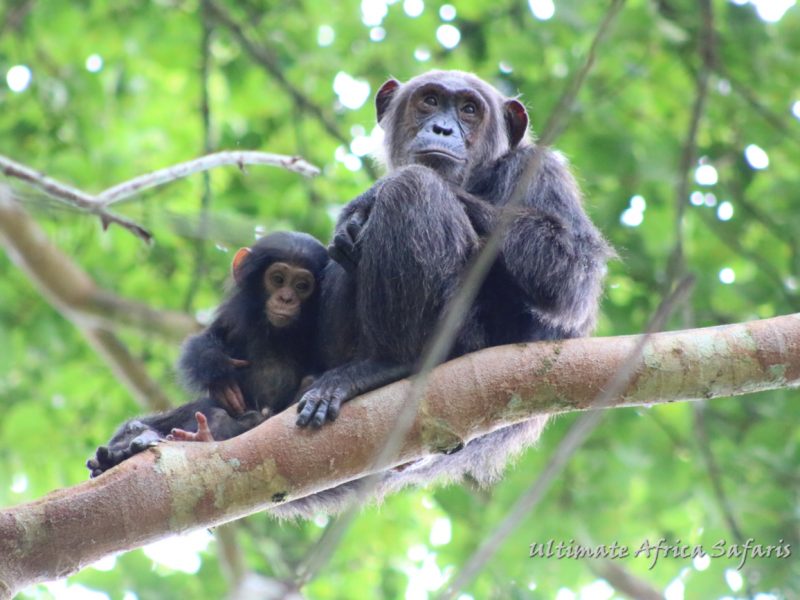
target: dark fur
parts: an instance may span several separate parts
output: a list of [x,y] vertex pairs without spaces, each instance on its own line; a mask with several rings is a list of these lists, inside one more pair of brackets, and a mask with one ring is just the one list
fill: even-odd
[[[504,237],[500,254],[458,336],[452,356],[499,344],[587,336],[594,327],[606,261],[614,254],[583,211],[580,192],[562,157],[537,147],[527,136],[527,116],[520,102],[507,98],[479,78],[467,73],[433,71],[402,85],[388,81],[375,98],[380,122],[385,132],[385,156],[391,173],[342,210],[330,251],[337,262],[327,266],[320,318],[325,364],[328,368],[301,400],[301,419],[317,425],[336,416],[340,402],[411,373],[471,257],[479,250],[481,238],[493,225],[496,209],[508,203],[524,169],[536,152],[545,152],[535,179],[529,186],[517,216]],[[544,416],[476,438],[455,454],[435,456],[403,470],[384,473],[375,493],[378,498],[407,485],[458,479],[468,474],[483,485],[498,478],[508,458],[536,441],[547,421]],[[358,480],[274,509],[283,517],[308,516],[316,511],[335,512],[357,498]],[[463,126],[458,120],[458,96],[464,90],[476,94],[485,118],[476,126]],[[441,93],[437,110],[423,116],[414,108],[428,88]],[[465,158],[461,162],[418,152],[428,145]]]
[[[261,238],[250,248],[251,252],[241,265],[229,296],[219,308],[214,322],[203,332],[187,339],[177,366],[189,389],[202,395],[200,399],[162,413],[132,419],[121,426],[106,446],[101,446],[87,464],[92,476],[96,476],[165,437],[175,428],[193,432],[197,431],[195,412],[202,412],[207,417],[210,431],[216,440],[229,439],[246,431],[289,406],[295,399],[303,378],[319,371],[320,366],[316,351],[318,300],[322,274],[328,258],[325,248],[313,237],[300,233],[276,232]],[[295,322],[285,327],[274,328],[266,318],[265,307],[267,296],[263,280],[264,273],[271,264],[278,261],[308,269],[314,276],[316,283],[315,292],[300,305],[300,313]],[[242,391],[247,410],[242,415],[232,416],[209,393],[213,385],[235,382]],[[230,358],[249,360],[249,366],[236,368],[229,363]]]
[[216,440],[225,440],[239,435],[263,422],[266,418],[261,412],[250,410],[236,417],[232,417],[210,397],[204,397],[171,410],[128,420],[120,426],[106,445],[98,447],[94,457],[86,462],[93,478],[125,460],[166,438],[174,428],[193,432],[197,430],[196,412],[201,412],[207,417],[209,428]]
[[[187,339],[177,366],[187,388],[198,393],[206,393],[213,384],[233,379],[240,387],[249,409],[256,410],[269,409],[273,414],[283,410],[292,403],[302,378],[318,369],[315,347],[320,280],[328,258],[323,246],[310,235],[299,233],[276,232],[258,240],[251,248],[252,252],[242,266],[231,294],[218,310],[216,320],[202,333]],[[264,309],[266,298],[262,275],[271,264],[279,261],[306,268],[314,275],[317,284],[315,294],[302,304],[299,319],[288,327],[276,328],[268,322]],[[227,358],[245,359],[251,362],[250,367],[236,368],[228,363]]]

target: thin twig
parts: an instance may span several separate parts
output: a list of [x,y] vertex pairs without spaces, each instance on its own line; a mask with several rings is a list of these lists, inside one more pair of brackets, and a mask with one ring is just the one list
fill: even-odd
[[[745,544],[745,536],[734,514],[728,495],[726,495],[722,481],[722,473],[711,449],[705,418],[706,406],[701,404],[692,407],[694,419],[694,427],[702,459],[710,481],[714,496],[722,513],[724,520],[737,543]],[[755,597],[751,588],[752,575],[751,568],[748,564],[744,568],[750,573],[745,573],[746,597],[751,598]]]
[[549,144],[559,136],[566,125],[566,119],[572,111],[578,94],[584,83],[596,60],[598,50],[616,17],[624,5],[625,0],[613,0],[602,21],[592,41],[583,63],[577,74],[562,94],[556,106],[542,130],[539,142],[544,145]]
[[729,71],[722,65],[716,65],[715,68],[717,75],[725,79],[730,85],[732,90],[737,94],[760,116],[772,127],[783,136],[783,141],[797,140],[796,136],[787,136],[786,132],[791,131],[791,127],[795,124],[790,122],[790,119],[774,111],[760,101],[756,92],[731,75]]
[[7,7],[2,22],[0,22],[0,36],[8,30],[18,31],[27,17],[34,7],[36,0],[28,0],[20,3],[16,6],[12,5]]
[[171,339],[180,340],[199,329],[200,325],[189,315],[172,311],[156,310],[145,304],[127,299],[100,288],[78,265],[51,243],[39,226],[12,196],[9,189],[0,184],[0,247],[4,247],[11,258],[50,303],[69,319],[101,329],[115,330],[121,326],[129,327]]
[[687,276],[660,305],[647,328],[623,364],[610,379],[608,384],[591,404],[593,408],[582,414],[562,439],[546,466],[537,479],[518,500],[503,520],[473,554],[458,573],[439,598],[446,599],[453,598],[455,594],[472,580],[499,548],[503,541],[519,527],[519,523],[538,505],[554,480],[600,422],[605,414],[604,409],[627,388],[639,365],[639,361],[652,334],[660,330],[675,307],[686,299],[693,284],[693,279]]
[[[258,65],[264,68],[276,82],[292,99],[296,106],[314,117],[332,137],[349,148],[351,140],[342,132],[336,122],[317,104],[286,78],[283,67],[279,64],[279,59],[272,50],[251,40],[242,27],[221,5],[209,0],[208,7],[213,18],[220,24],[227,28],[240,45]],[[369,162],[363,161],[364,169],[372,179],[377,179],[377,174]]]
[[[184,310],[189,311],[206,269],[206,242],[209,226],[209,214],[212,197],[211,179],[210,171],[202,171],[202,189],[198,224],[194,252],[194,269],[183,304]],[[210,73],[212,28],[208,12],[208,0],[203,0],[200,19],[202,32],[200,43],[201,64],[200,71],[200,113],[203,137],[203,153],[207,155],[212,152],[209,80]]]
[[[376,458],[370,475],[362,481],[358,496],[362,498],[368,496],[379,480],[381,467],[390,464],[400,447],[406,434],[414,421],[419,402],[426,390],[431,370],[446,359],[458,330],[482,283],[499,252],[502,239],[515,216],[514,208],[522,203],[530,184],[538,170],[545,152],[545,148],[538,148],[527,165],[509,201],[500,213],[497,225],[486,240],[481,251],[466,271],[466,275],[452,300],[445,309],[444,316],[431,336],[431,341],[425,350],[404,402],[404,408],[396,420],[392,433]],[[327,528],[299,571],[298,578],[301,582],[309,582],[326,563],[341,540],[358,511],[359,502],[355,502]],[[570,85],[555,110],[565,114],[571,112],[572,104],[594,61],[599,42],[605,35],[624,0],[614,0],[597,32],[584,65],[577,75],[578,85]],[[550,140],[564,129],[551,127],[548,134]],[[562,122],[562,117],[553,115],[548,122],[555,123]]]
[[61,182],[1,155],[0,156],[0,170],[4,175],[22,180],[44,191],[53,198],[87,211],[100,217],[104,229],[111,223],[116,223],[148,242],[153,238],[150,232],[127,218],[107,212],[106,207],[147,189],[186,177],[194,173],[226,165],[235,165],[241,168],[245,165],[252,164],[278,166],[305,176],[311,176],[319,174],[319,169],[297,156],[290,156],[252,151],[224,151],[201,157],[149,173],[111,187],[95,196]]
[[766,259],[759,253],[745,247],[742,243],[742,238],[721,225],[710,215],[706,211],[700,210],[695,212],[713,234],[735,253],[757,265],[759,273],[771,280],[776,289],[780,292],[788,306],[794,310],[800,309],[800,298],[792,293],[786,286],[780,273],[771,261]]
[[91,195],[47,176],[4,156],[0,155],[0,169],[4,175],[22,180],[42,190],[55,199],[77,207],[96,215],[101,219],[102,226],[105,230],[110,223],[115,223],[128,230],[138,237],[146,242],[151,242],[152,236],[149,231],[132,221],[124,217],[110,213]]
[[694,428],[697,438],[698,446],[716,499],[726,522],[737,543],[745,543],[745,537],[740,526],[735,517],[722,483],[721,472],[710,448],[710,441],[705,422],[705,406],[696,404],[693,408],[694,418]]
[[591,560],[587,561],[592,572],[604,579],[621,595],[636,600],[664,600],[664,595],[647,582],[611,560]]
[[131,394],[144,410],[151,411],[158,411],[167,410],[172,407],[171,402],[158,382],[151,378],[141,360],[134,356],[126,345],[113,330],[101,327],[95,327],[68,314],[73,323],[84,336],[92,348],[106,363],[115,377]]
[[678,169],[678,182],[674,201],[675,205],[675,243],[668,260],[666,271],[667,275],[663,290],[668,290],[684,275],[686,268],[684,245],[684,220],[686,205],[688,201],[691,170],[697,159],[697,136],[701,120],[704,115],[708,96],[710,75],[716,60],[713,15],[710,0],[700,1],[703,23],[699,36],[699,51],[701,58],[701,66],[696,77],[695,97]]

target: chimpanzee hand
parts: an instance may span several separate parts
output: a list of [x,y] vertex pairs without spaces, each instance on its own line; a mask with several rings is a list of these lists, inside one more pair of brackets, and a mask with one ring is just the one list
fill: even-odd
[[410,366],[368,359],[345,364],[324,373],[311,383],[310,388],[302,396],[298,404],[298,417],[295,423],[302,428],[310,424],[319,428],[327,420],[333,421],[337,418],[342,404],[359,395],[408,376],[411,371]]
[[197,432],[192,432],[177,428],[173,428],[167,438],[170,441],[212,442],[216,441],[209,427],[208,421],[205,415],[201,412],[195,412],[198,427]]
[[310,424],[315,427],[320,427],[328,420],[332,421],[337,418],[342,404],[349,400],[357,394],[352,382],[342,369],[334,369],[325,373],[314,381],[309,388],[302,396],[297,406],[298,416],[296,423],[299,427],[304,427]]
[[[246,405],[244,397],[240,387],[234,379],[213,382],[209,387],[209,395],[232,415],[238,415],[243,413],[246,409]],[[229,363],[236,368],[241,368],[249,366],[250,362],[246,360],[232,358],[228,358]]]
[[158,433],[141,422],[136,420],[132,420],[125,424],[122,430],[115,435],[107,446],[98,446],[94,457],[88,460],[86,464],[91,473],[92,478],[96,477],[134,455],[139,453],[157,444],[162,438]]
[[369,216],[369,206],[365,206],[354,212],[348,217],[338,223],[334,232],[333,241],[328,248],[328,253],[331,258],[342,266],[346,271],[351,272],[357,268],[361,255],[361,249],[358,238]]
[[486,236],[493,230],[497,216],[497,208],[485,200],[462,191],[458,191],[457,196],[459,201],[464,208],[467,215],[476,233],[482,237]]

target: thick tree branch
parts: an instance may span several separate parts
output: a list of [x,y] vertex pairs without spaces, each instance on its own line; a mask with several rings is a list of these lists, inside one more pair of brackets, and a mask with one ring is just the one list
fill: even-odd
[[641,358],[644,354],[653,333],[661,330],[674,308],[683,302],[693,286],[693,278],[685,278],[661,304],[649,322],[645,335],[638,337],[635,345],[591,403],[592,410],[588,410],[577,419],[561,439],[544,467],[529,487],[520,495],[501,522],[494,527],[490,535],[483,540],[441,593],[437,596],[437,600],[451,599],[477,575],[505,541],[520,525],[525,517],[533,512],[557,477],[561,474],[567,463],[599,425],[605,415],[603,410],[634,381]]
[[0,185],[0,245],[4,246],[9,256],[26,274],[47,300],[71,321],[114,329],[121,325],[133,327],[140,331],[157,334],[171,339],[180,340],[199,329],[199,324],[185,313],[155,310],[144,304],[126,299],[99,288],[84,271],[49,241],[46,235],[38,225],[11,196],[10,191]]
[[[410,384],[404,380],[346,404],[337,422],[315,431],[297,429],[291,409],[236,439],[210,444],[166,443],[142,454],[94,480],[53,493],[40,500],[0,512],[0,597],[7,598],[26,585],[67,575],[108,554],[128,550],[173,533],[223,523],[364,475],[395,425]],[[435,369],[412,428],[391,465],[403,464],[476,437],[543,412],[566,412],[586,409],[608,383],[609,375],[618,372],[639,340],[637,335],[496,347],[463,357]],[[614,399],[614,406],[632,406],[735,395],[800,385],[800,313],[751,323],[652,335],[637,365],[630,385]]]
[[128,390],[136,401],[147,411],[162,411],[171,408],[172,404],[158,383],[150,377],[142,361],[131,354],[128,348],[113,331],[85,324],[77,324],[77,326],[95,352],[105,361],[117,380]]
[[150,378],[141,362],[133,356],[114,332],[121,325],[179,340],[200,329],[200,325],[188,315],[177,312],[155,310],[146,305],[119,297],[99,288],[89,276],[49,241],[44,232],[11,196],[8,189],[0,186],[0,246],[5,247],[7,254],[26,274],[52,306],[79,329],[120,380],[142,406],[150,410],[167,409],[170,403],[157,383]]
[[647,582],[610,560],[592,560],[587,561],[590,568],[596,575],[604,579],[621,595],[634,600],[664,600],[664,596]]

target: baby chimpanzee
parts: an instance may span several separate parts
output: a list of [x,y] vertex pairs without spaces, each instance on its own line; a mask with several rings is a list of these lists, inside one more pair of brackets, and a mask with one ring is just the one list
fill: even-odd
[[199,399],[166,412],[135,418],[124,423],[105,446],[100,446],[87,464],[93,478],[167,436],[182,440],[228,439],[250,429],[293,403],[304,378],[319,372],[315,336],[320,277],[328,259],[327,251],[317,240],[304,233],[276,232],[261,238],[252,247],[239,250],[232,263],[234,286],[226,301],[219,308],[215,320],[205,331],[188,339],[184,345],[178,368],[189,389],[204,394]]

